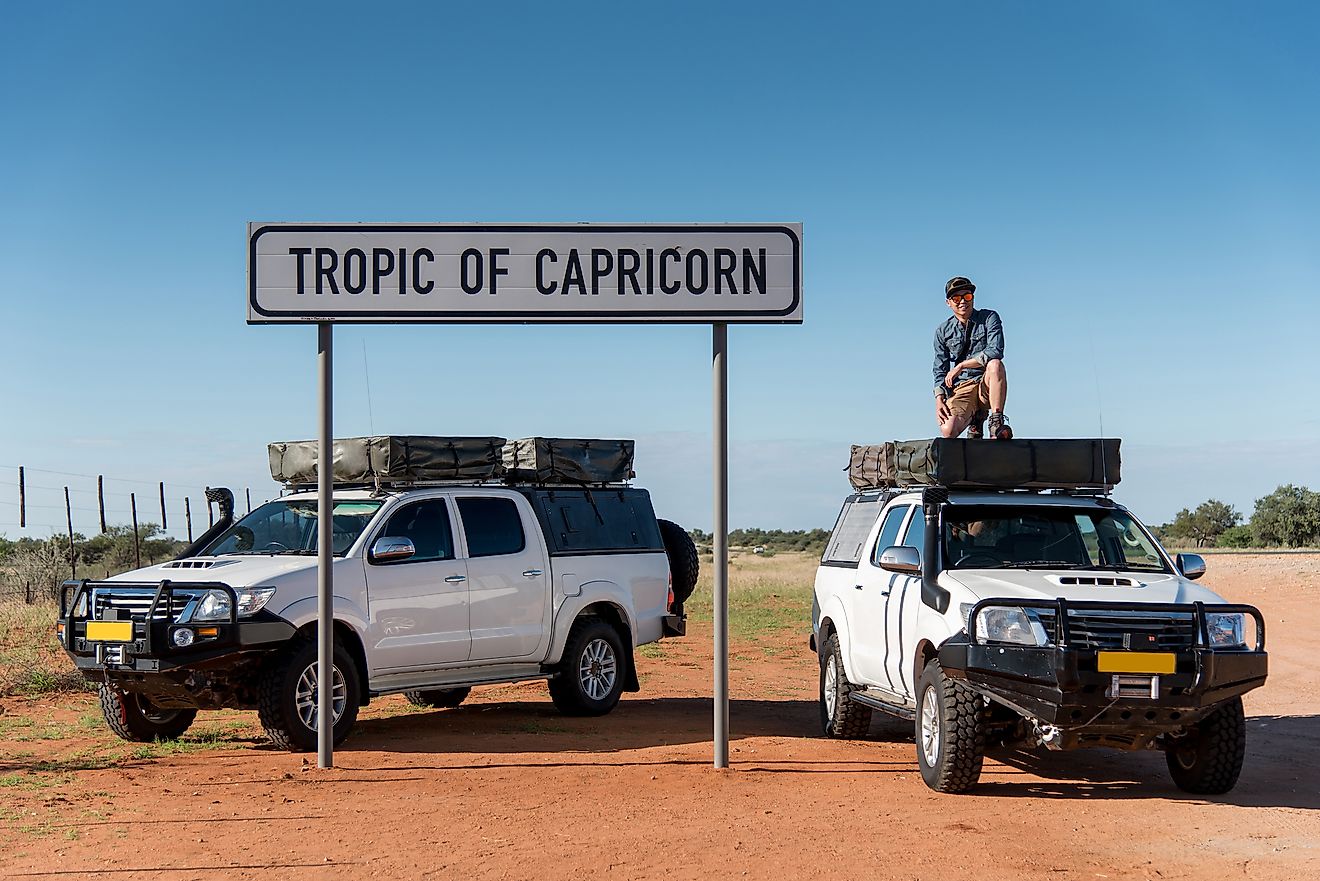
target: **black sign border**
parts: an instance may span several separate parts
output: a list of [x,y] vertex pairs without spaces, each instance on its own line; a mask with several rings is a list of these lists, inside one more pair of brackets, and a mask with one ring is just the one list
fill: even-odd
[[[661,323],[683,324],[744,323],[767,324],[801,324],[802,318],[783,318],[798,309],[801,302],[801,241],[796,231],[790,227],[776,224],[752,225],[694,225],[532,224],[515,225],[453,224],[281,224],[256,227],[249,236],[249,308],[264,319],[247,318],[247,324],[299,324],[325,321],[337,324],[412,324],[435,323],[494,324],[643,324],[649,319],[667,319]],[[775,310],[741,311],[734,317],[682,311],[637,311],[622,319],[614,312],[577,312],[562,318],[546,318],[544,313],[503,313],[495,319],[486,311],[444,311],[410,312],[408,318],[400,318],[395,311],[354,312],[353,317],[294,315],[286,311],[270,311],[256,304],[257,239],[267,232],[322,233],[364,232],[521,233],[627,233],[631,232],[684,233],[742,233],[775,232],[787,235],[793,246],[793,299],[790,307]]]

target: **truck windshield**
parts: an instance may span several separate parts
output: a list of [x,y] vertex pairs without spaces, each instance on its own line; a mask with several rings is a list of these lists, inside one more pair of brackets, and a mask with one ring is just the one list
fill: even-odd
[[[198,556],[214,556],[240,554],[270,554],[315,555],[317,551],[317,502],[313,500],[276,500],[264,504],[231,526],[201,552]],[[333,528],[333,555],[343,556],[362,533],[383,502],[374,500],[335,501],[332,512]]]
[[1120,510],[1095,508],[957,505],[945,508],[943,540],[946,569],[1019,568],[1104,569],[1158,572],[1170,571],[1155,544],[1131,516]]

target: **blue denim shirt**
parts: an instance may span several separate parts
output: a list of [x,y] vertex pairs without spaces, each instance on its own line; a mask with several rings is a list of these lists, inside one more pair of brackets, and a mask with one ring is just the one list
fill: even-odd
[[[957,377],[955,386],[979,379],[984,375],[984,367],[990,360],[1002,359],[1004,352],[1004,341],[1000,317],[995,311],[986,309],[974,309],[969,319],[971,338],[967,358],[977,361],[982,366],[965,369]],[[955,315],[951,317],[936,328],[934,338],[934,360],[933,371],[935,396],[948,395],[952,390],[944,385],[947,372],[954,366],[962,345],[964,328]]]

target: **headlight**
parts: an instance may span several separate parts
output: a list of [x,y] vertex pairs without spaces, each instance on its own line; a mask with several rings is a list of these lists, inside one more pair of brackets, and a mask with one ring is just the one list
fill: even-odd
[[1240,648],[1245,646],[1244,633],[1244,615],[1240,613],[1207,613],[1206,618],[1207,629],[1211,648]]
[[275,587],[260,587],[237,590],[238,605],[237,613],[240,618],[252,615],[264,608],[275,592]]
[[231,614],[231,601],[229,596],[226,592],[218,590],[208,590],[197,603],[189,620],[194,621],[228,621]]
[[1000,642],[1031,646],[1045,646],[1050,644],[1050,639],[1043,626],[1032,611],[1017,607],[1005,607],[993,606],[982,609],[977,616],[976,626],[978,642]]
[[[188,620],[192,622],[227,621],[231,618],[231,601],[228,593],[221,590],[208,590],[198,602],[191,616]],[[276,590],[272,587],[260,587],[239,589],[235,591],[237,599],[237,617],[245,617],[254,614],[263,608]]]

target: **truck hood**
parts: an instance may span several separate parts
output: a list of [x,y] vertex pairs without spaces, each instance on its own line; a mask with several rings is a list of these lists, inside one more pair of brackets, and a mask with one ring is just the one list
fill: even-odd
[[[318,559],[313,556],[234,555],[230,556],[187,558],[131,571],[110,577],[109,581],[158,582],[167,579],[174,583],[221,582],[235,588],[272,584],[278,580],[287,580],[292,574],[316,569]],[[343,558],[336,558],[336,563],[343,562]]]
[[[1162,603],[1224,603],[1224,599],[1209,589],[1180,576],[1161,573],[1147,573],[1079,570],[1005,570],[983,569],[940,573],[940,582],[952,582],[976,600],[998,597],[1051,600],[1062,597],[1069,600]],[[1118,580],[1118,585],[1103,585],[1103,580]]]

